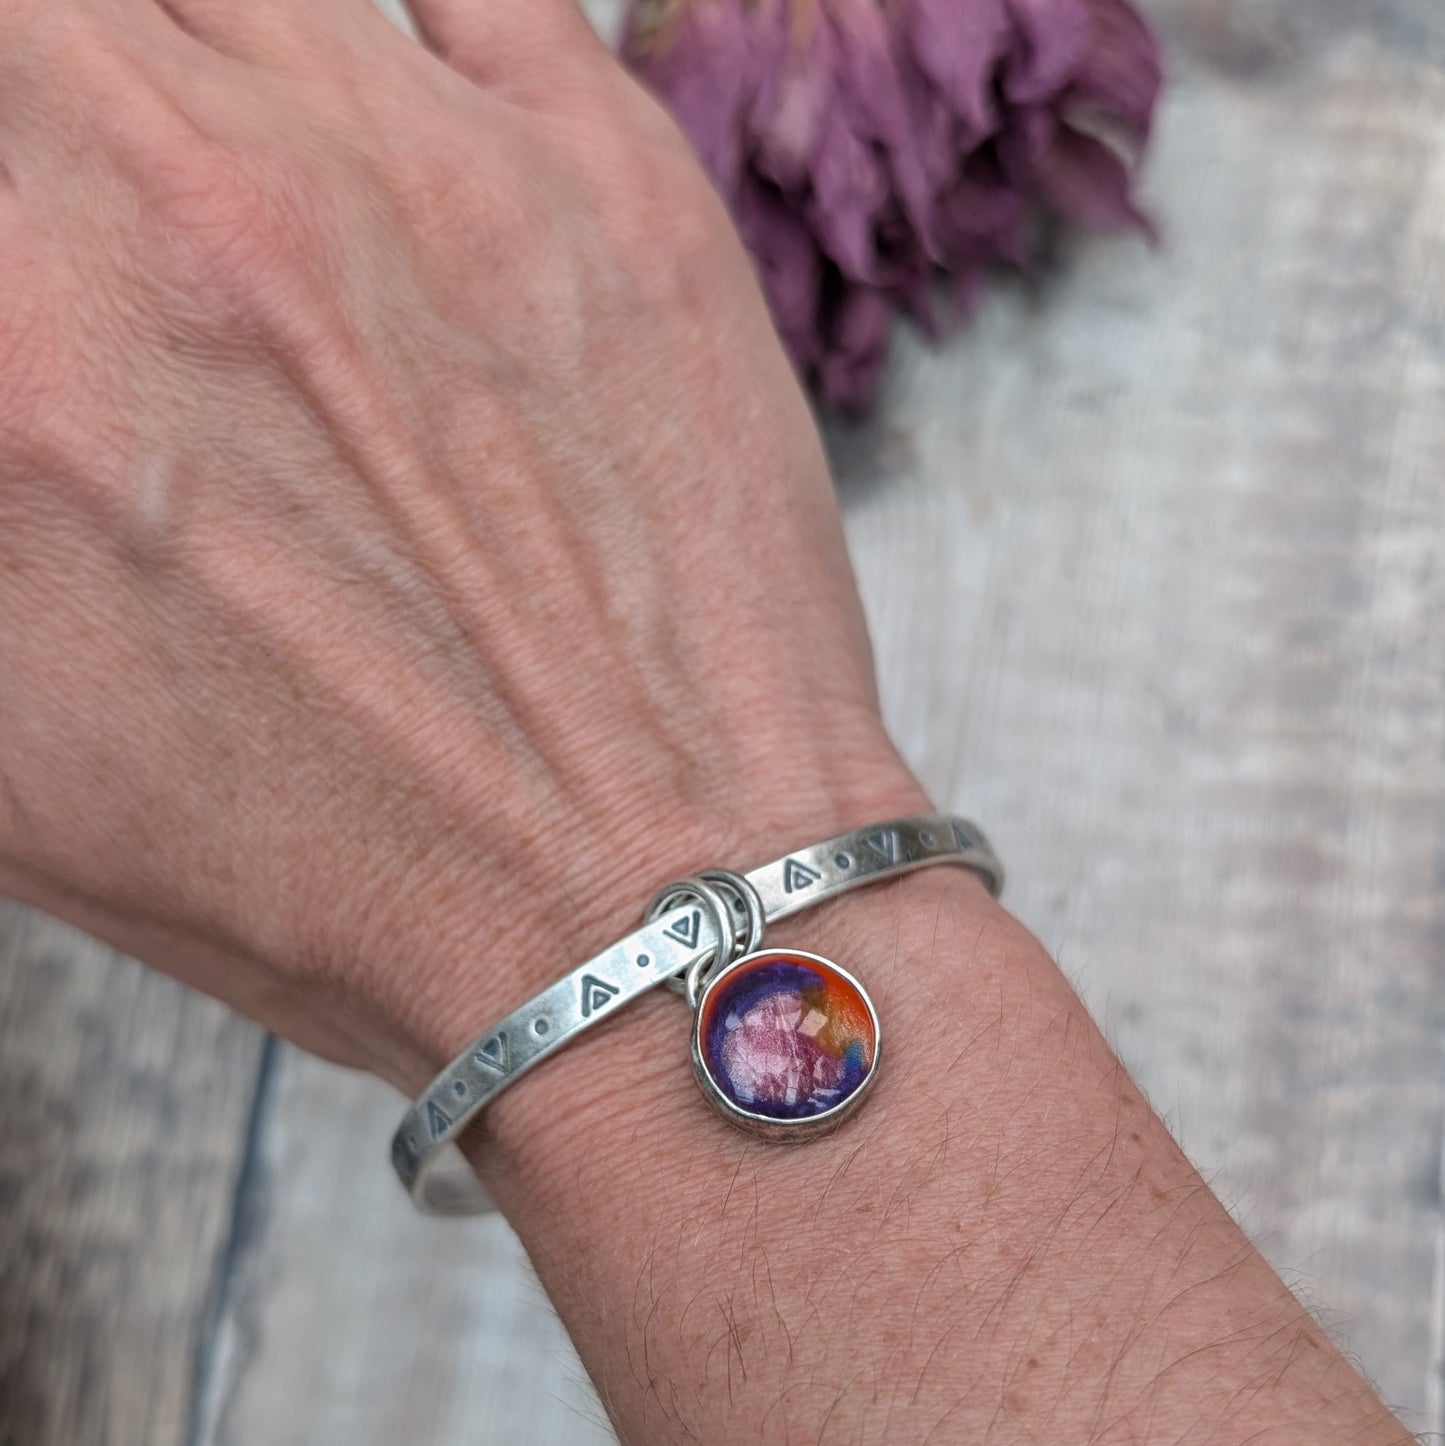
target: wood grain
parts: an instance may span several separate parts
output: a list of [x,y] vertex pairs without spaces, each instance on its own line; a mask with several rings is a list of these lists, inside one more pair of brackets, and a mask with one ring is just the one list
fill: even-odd
[[182,1446],[187,1439],[196,1381],[208,1369],[209,1339],[228,1268],[234,1198],[263,1041],[258,1031],[221,1008],[53,921],[0,902],[0,1256],[0,1446]]
[[[939,800],[983,820],[1011,867],[1010,901],[1078,979],[1128,1064],[1265,1251],[1318,1305],[1415,1430],[1445,1431],[1445,1220],[1440,1193],[1445,1116],[1445,118],[1445,14],[1435,0],[1157,0],[1172,73],[1148,194],[1168,238],[1160,253],[1114,241],[1067,245],[1035,291],[1006,282],[940,354],[901,338],[877,417],[828,429],[894,731]],[[11,914],[0,919],[0,1083],[72,1128],[66,1150],[37,1159],[37,1132],[7,1107],[0,1244],[0,1442],[168,1443],[184,1409],[189,1352],[206,1339],[193,1446],[448,1446],[608,1440],[580,1371],[503,1229],[413,1219],[384,1169],[385,1145],[399,1102],[379,1087],[284,1050],[260,1106],[248,1184],[230,1236],[220,1218],[243,1151],[245,1100],[199,1072],[211,1047],[253,1069],[255,1044],[196,1003],[183,1028],[168,984],[142,1009],[139,977]],[[156,1155],[196,1089],[221,1091],[206,1140],[184,1139],[187,1215],[164,1232],[190,1245],[165,1252],[119,1161]],[[96,1102],[93,1056],[107,1081],[164,1058],[151,1083]],[[119,1024],[99,1016],[97,966],[123,980]]]
[[239,1253],[218,1344],[223,1366],[215,1371],[196,1446],[309,1446],[332,1442],[360,1446],[428,1446],[444,1443],[580,1446],[614,1440],[582,1368],[505,1222],[498,1218],[438,1221],[418,1216],[391,1173],[386,1148],[402,1103],[390,1088],[288,1049],[282,1052],[257,1169],[266,1199],[248,1247]]

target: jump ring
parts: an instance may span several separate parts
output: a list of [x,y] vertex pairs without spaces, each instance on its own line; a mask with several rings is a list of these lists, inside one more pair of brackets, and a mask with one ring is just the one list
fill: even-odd
[[719,890],[699,875],[677,880],[661,889],[647,908],[645,922],[651,922],[686,899],[694,899],[705,908],[710,916],[718,943],[714,950],[697,961],[679,976],[673,976],[664,982],[676,992],[686,993],[690,1007],[695,1005],[695,998],[700,993],[702,968],[709,968],[720,959],[731,959],[734,945],[735,928],[729,907]]
[[755,951],[760,947],[765,925],[765,912],[760,895],[745,877],[727,870],[712,869],[700,871],[697,877],[712,885],[715,889],[733,894],[735,901],[745,912],[745,928],[741,940],[732,935],[729,949],[696,960],[683,975],[683,991],[690,1007],[696,1011],[703,988],[713,974],[736,958]]
[[[735,958],[754,951],[760,946],[765,926],[765,911],[759,892],[746,878],[731,871],[711,869],[676,881],[662,888],[648,906],[644,921],[651,922],[687,898],[695,898],[710,914],[719,943],[714,950],[695,961],[686,971],[665,981],[670,988],[685,995],[691,1008],[695,1009],[703,987],[712,973]],[[723,893],[725,889],[744,913],[741,940],[739,936],[739,925]]]
[[722,869],[708,869],[700,872],[700,877],[727,892],[731,892],[744,911],[746,929],[741,941],[735,944],[732,958],[755,952],[761,947],[766,923],[766,914],[761,895],[751,882],[742,874]]

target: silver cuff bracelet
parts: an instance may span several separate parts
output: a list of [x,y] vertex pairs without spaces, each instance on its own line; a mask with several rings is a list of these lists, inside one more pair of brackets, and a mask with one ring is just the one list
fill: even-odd
[[692,1056],[695,1076],[707,1102],[733,1122],[770,1140],[801,1140],[831,1130],[858,1106],[876,1076],[881,1056],[882,1028],[864,986],[837,963],[798,950],[764,948],[766,925],[856,888],[934,864],[958,864],[976,871],[995,897],[1003,887],[1003,869],[979,828],[964,819],[939,814],[878,823],[798,850],[743,874],[710,869],[668,885],[652,901],[642,927],[586,962],[483,1033],[435,1079],[408,1110],[391,1144],[394,1169],[418,1207],[431,1213],[470,1214],[489,1206],[472,1170],[433,1171],[435,1165],[481,1110],[528,1069],[643,992],[663,982],[685,995],[692,1011]]

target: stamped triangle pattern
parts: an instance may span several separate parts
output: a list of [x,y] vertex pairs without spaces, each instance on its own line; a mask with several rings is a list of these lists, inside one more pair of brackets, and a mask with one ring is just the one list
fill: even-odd
[[427,1101],[427,1109],[428,1127],[433,1140],[441,1138],[451,1126],[453,1120],[434,1101]]
[[700,927],[700,910],[694,909],[681,920],[667,928],[664,933],[690,948],[695,948],[698,942]]
[[478,1065],[488,1068],[500,1074],[505,1074],[510,1066],[510,1051],[506,1031],[500,1031],[481,1044],[472,1057]]
[[884,863],[891,865],[898,861],[899,847],[899,838],[897,832],[891,829],[882,829],[864,836],[863,845]]
[[607,1004],[620,993],[619,987],[601,980],[589,973],[584,975],[580,983],[581,995],[581,1011],[585,1019]]
[[807,887],[816,882],[820,876],[818,872],[794,858],[788,858],[784,867],[784,891],[790,894]]

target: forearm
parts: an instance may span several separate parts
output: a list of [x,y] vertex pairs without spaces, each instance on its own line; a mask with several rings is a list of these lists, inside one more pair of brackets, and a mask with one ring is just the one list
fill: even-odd
[[689,1081],[680,1004],[659,994],[615,1019],[498,1102],[476,1147],[484,1176],[519,1230],[625,1441],[1051,1441],[1392,1442],[1409,1439],[1236,1227],[1152,1113],[1049,958],[967,875],[938,870],[866,892],[777,928],[772,937],[832,956],[867,980],[888,1033],[887,1067],[865,1109],[834,1137],[796,1149],[745,1140],[703,1108]]

